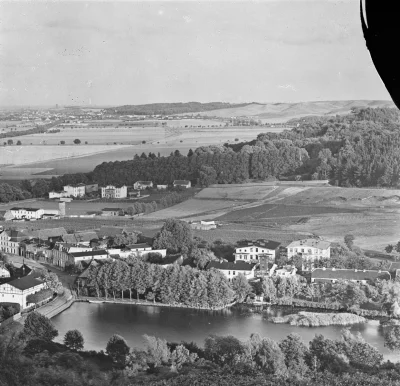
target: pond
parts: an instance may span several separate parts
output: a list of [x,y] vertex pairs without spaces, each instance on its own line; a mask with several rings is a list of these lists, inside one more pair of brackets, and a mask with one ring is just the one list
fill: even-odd
[[[85,338],[85,350],[105,350],[108,339],[115,333],[123,336],[131,347],[141,348],[144,344],[143,338],[144,334],[156,336],[171,342],[190,341],[203,345],[205,339],[209,334],[223,335],[232,335],[243,341],[248,339],[251,333],[257,333],[263,336],[271,338],[277,341],[282,339],[292,332],[298,333],[306,342],[311,341],[316,334],[323,334],[326,338],[338,339],[343,326],[315,327],[298,327],[287,324],[274,324],[267,321],[259,314],[249,313],[238,307],[217,311],[210,311],[150,306],[140,306],[120,304],[94,304],[81,302],[73,304],[70,308],[53,318],[52,321],[59,332],[59,336],[56,340],[61,342],[65,333],[71,329],[79,329]],[[398,360],[398,354],[394,354],[384,347],[383,332],[377,320],[370,320],[365,323],[351,326],[351,333],[360,332],[366,341],[374,346],[388,359],[394,361]],[[280,309],[270,308],[268,312],[272,316],[281,316],[294,312],[289,309]]]

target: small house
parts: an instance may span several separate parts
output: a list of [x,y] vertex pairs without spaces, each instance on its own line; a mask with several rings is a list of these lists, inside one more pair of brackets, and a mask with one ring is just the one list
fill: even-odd
[[239,273],[243,274],[248,280],[255,278],[255,269],[257,265],[256,263],[250,263],[242,261],[238,261],[232,262],[225,261],[221,262],[217,261],[212,261],[207,264],[207,269],[213,268],[218,270],[226,276],[229,282],[233,280]]
[[135,190],[143,190],[149,188],[153,188],[153,182],[151,181],[136,181],[133,186]]
[[186,188],[186,189],[191,187],[191,181],[187,180],[176,180],[173,182],[173,186],[175,187],[179,187]]
[[119,216],[122,212],[123,214],[123,209],[119,208],[103,208],[101,212],[101,216]]

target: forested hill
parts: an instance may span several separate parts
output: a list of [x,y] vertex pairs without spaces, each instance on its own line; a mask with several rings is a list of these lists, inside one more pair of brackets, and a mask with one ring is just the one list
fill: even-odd
[[250,142],[230,145],[201,147],[185,156],[178,152],[168,157],[158,157],[153,154],[140,156],[128,161],[104,163],[97,166],[91,176],[100,184],[113,183],[122,183],[131,184],[138,180],[152,180],[156,183],[170,183],[175,179],[189,179],[193,181],[199,180],[204,185],[215,183],[236,183],[251,179],[263,179],[270,176],[278,177],[300,175],[305,179],[329,179],[340,186],[373,186],[398,187],[400,180],[400,137],[399,112],[395,109],[353,109],[352,113],[346,116],[324,117],[318,120],[313,119],[301,119],[295,129],[285,131],[279,134],[273,133],[260,133],[256,139]]
[[166,115],[188,113],[193,113],[214,110],[232,108],[245,106],[249,103],[239,104],[234,104],[219,102],[202,103],[198,102],[189,102],[185,103],[159,103],[140,105],[127,105],[118,107],[110,108],[105,111],[109,114],[114,114],[119,115],[123,114],[130,115]]
[[183,156],[178,150],[167,157],[161,157],[153,153],[143,154],[127,161],[105,162],[97,166],[94,171],[86,174],[67,175],[49,180],[36,180],[33,186],[28,180],[21,183],[22,195],[42,195],[51,190],[59,190],[63,185],[82,182],[96,182],[100,184],[132,185],[139,180],[151,180],[157,184],[171,183],[176,179],[187,179],[205,186],[216,183],[239,183],[251,179],[265,179],[272,176],[277,178],[328,179],[335,185],[347,187],[400,187],[400,137],[399,110],[382,108],[375,109],[353,109],[352,113],[344,116],[303,118],[296,121],[296,128],[278,133],[260,133],[257,138],[250,142],[200,147]]

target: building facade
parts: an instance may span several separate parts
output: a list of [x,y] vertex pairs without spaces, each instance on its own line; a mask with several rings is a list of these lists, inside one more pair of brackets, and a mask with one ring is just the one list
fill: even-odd
[[314,267],[314,261],[324,259],[330,259],[330,242],[316,239],[304,239],[294,241],[287,246],[287,256],[289,260],[293,257],[297,255],[301,256],[303,260],[303,265],[302,269],[306,271],[312,270]]
[[176,180],[173,182],[173,186],[175,187],[190,188],[191,186],[191,181],[187,180]]
[[255,278],[255,269],[257,265],[256,263],[250,263],[242,261],[228,262],[211,261],[207,266],[207,270],[213,268],[218,270],[225,275],[229,282],[230,282],[240,273],[244,275],[247,280]]
[[21,310],[34,305],[27,302],[27,296],[35,293],[47,287],[43,281],[36,277],[31,274],[11,281],[0,285],[0,302],[16,303],[20,304]]
[[262,255],[266,257],[268,261],[273,262],[275,261],[275,258],[279,256],[279,249],[280,243],[275,241],[265,240],[261,239],[256,241],[248,241],[238,246],[235,250],[234,256],[236,261],[249,261],[259,262]]
[[101,187],[101,197],[104,198],[126,198],[127,196],[127,186],[124,185],[120,187],[117,187],[113,185],[109,185],[105,187]]
[[389,271],[375,270],[367,270],[347,269],[327,268],[317,268],[312,270],[311,275],[311,283],[325,282],[329,282],[334,283],[340,280],[349,281],[365,284],[369,281],[375,282],[377,279],[386,280],[390,280],[391,278]]
[[67,185],[63,187],[65,192],[66,192],[68,197],[83,197],[85,194],[86,193],[85,184],[79,183],[81,184]]
[[17,219],[36,220],[41,219],[44,213],[44,209],[31,208],[27,208],[15,207],[10,209],[13,219]]
[[153,182],[151,181],[136,181],[133,186],[135,190],[143,190],[147,188],[153,188]]

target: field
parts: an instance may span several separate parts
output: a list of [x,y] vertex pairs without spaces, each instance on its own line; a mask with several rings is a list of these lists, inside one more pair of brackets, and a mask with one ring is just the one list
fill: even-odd
[[[63,129],[61,133],[47,134],[40,134],[18,137],[22,142],[23,146],[5,146],[0,153],[0,165],[18,165],[18,168],[11,166],[0,167],[0,179],[43,178],[70,173],[87,172],[93,170],[95,166],[103,162],[132,159],[134,155],[151,152],[165,156],[178,149],[184,154],[197,147],[228,142],[235,142],[235,138],[241,141],[254,139],[260,132],[271,131],[277,132],[283,130],[257,127],[191,128],[172,128],[150,127],[131,129],[127,128],[115,130],[108,128],[84,129]],[[61,140],[65,140],[67,144],[72,142],[77,137],[83,142],[79,145],[57,145]],[[46,145],[26,145],[30,138],[36,138],[37,144],[46,141]],[[26,171],[18,170],[26,167],[32,168],[30,176]],[[126,145],[116,145],[110,144],[115,142],[119,144],[121,140]],[[97,141],[104,144],[93,144]],[[147,141],[143,145],[142,141]],[[83,144],[87,141],[88,145]],[[37,173],[41,173],[38,177]]]
[[234,116],[251,116],[257,118],[269,120],[269,119],[281,122],[285,122],[289,119],[312,115],[327,115],[346,114],[350,113],[352,107],[395,107],[392,101],[355,100],[350,100],[346,101],[325,101],[311,102],[289,103],[278,103],[260,104],[254,103],[241,107],[215,110],[199,113],[203,116],[216,117],[223,117],[228,118]]
[[203,219],[210,217],[215,217],[226,212],[226,209],[232,209],[238,205],[235,201],[213,200],[204,200],[193,198],[178,204],[172,207],[168,208],[145,215],[143,218],[147,220],[159,220],[171,218],[189,218],[191,216],[197,217],[200,213]]
[[355,244],[365,249],[383,252],[386,245],[398,243],[400,230],[400,190],[345,188],[314,186],[312,182],[293,183],[267,182],[265,183],[252,183],[240,185],[228,185],[212,186],[203,190],[189,201],[156,213],[144,216],[143,220],[173,217],[189,220],[215,220],[222,226],[212,231],[195,231],[195,233],[211,241],[218,238],[233,242],[245,238],[268,238],[282,242],[315,234],[331,241],[342,241],[345,234],[355,235]]

